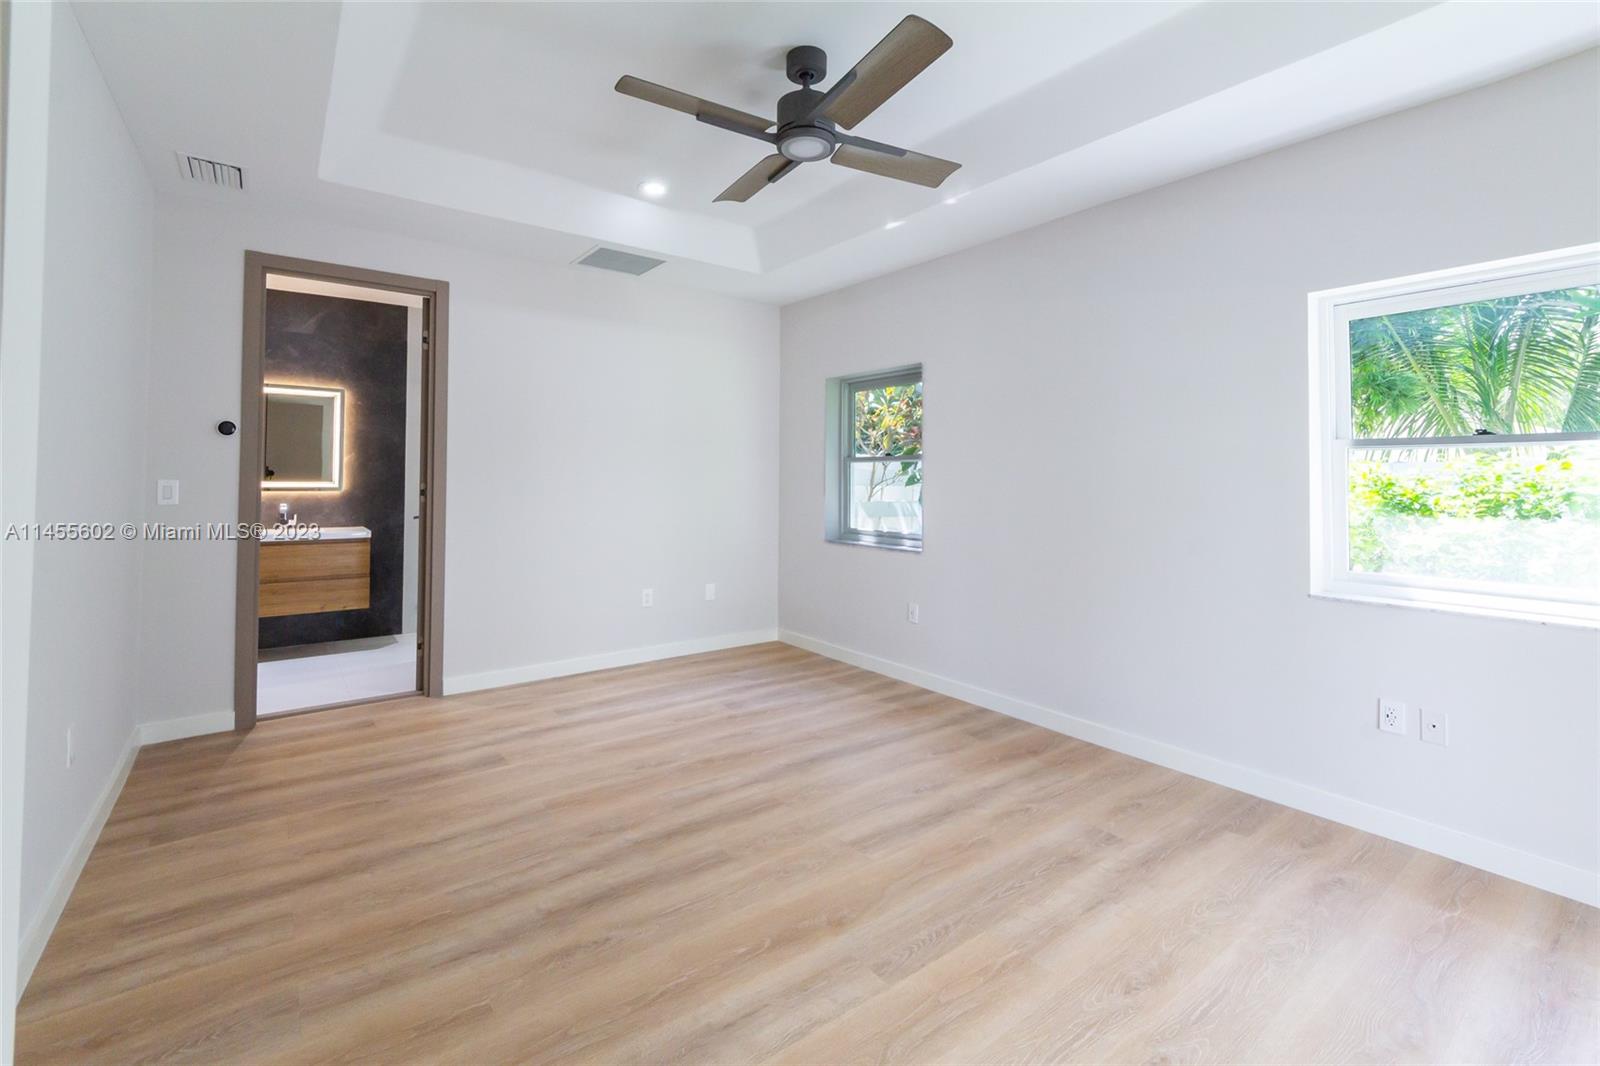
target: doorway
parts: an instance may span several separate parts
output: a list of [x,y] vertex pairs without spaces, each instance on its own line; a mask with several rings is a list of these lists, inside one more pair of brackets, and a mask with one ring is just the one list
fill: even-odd
[[445,400],[448,284],[440,281],[247,251],[245,273],[240,446],[240,525],[262,531],[238,541],[234,728],[246,732],[261,718],[412,695],[442,696]]

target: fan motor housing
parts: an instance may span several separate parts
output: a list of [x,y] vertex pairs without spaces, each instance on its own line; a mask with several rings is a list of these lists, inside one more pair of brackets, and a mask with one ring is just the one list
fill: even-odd
[[808,87],[784,95],[778,102],[778,119],[777,144],[780,154],[797,162],[808,162],[828,158],[837,143],[834,123],[824,118],[810,116],[822,94]]
[[804,88],[786,94],[779,99],[777,107],[777,125],[780,131],[788,127],[799,125],[814,127],[832,132],[836,129],[834,123],[822,117],[808,117],[815,108],[823,94],[808,88]]

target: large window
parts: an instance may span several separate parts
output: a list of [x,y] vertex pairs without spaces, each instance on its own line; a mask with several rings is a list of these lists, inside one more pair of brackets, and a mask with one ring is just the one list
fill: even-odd
[[1591,248],[1312,295],[1314,416],[1313,591],[1330,595],[1441,607],[1549,621],[1600,623],[1600,254]]
[[920,549],[923,531],[923,382],[920,367],[892,373],[838,380],[838,514],[834,539],[901,548]]

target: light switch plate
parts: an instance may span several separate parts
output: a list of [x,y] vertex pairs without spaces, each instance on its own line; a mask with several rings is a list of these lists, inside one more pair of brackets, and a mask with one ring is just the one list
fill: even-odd
[[1448,746],[1448,715],[1442,711],[1422,708],[1419,712],[1421,723],[1421,739],[1425,742],[1442,746]]
[[175,479],[159,479],[157,483],[157,505],[177,505],[179,501],[179,481]]

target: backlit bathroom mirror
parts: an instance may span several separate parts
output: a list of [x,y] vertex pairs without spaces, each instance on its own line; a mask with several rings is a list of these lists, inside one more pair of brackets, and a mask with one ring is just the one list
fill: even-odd
[[268,384],[264,386],[266,412],[264,490],[325,490],[342,488],[343,391],[339,389]]

